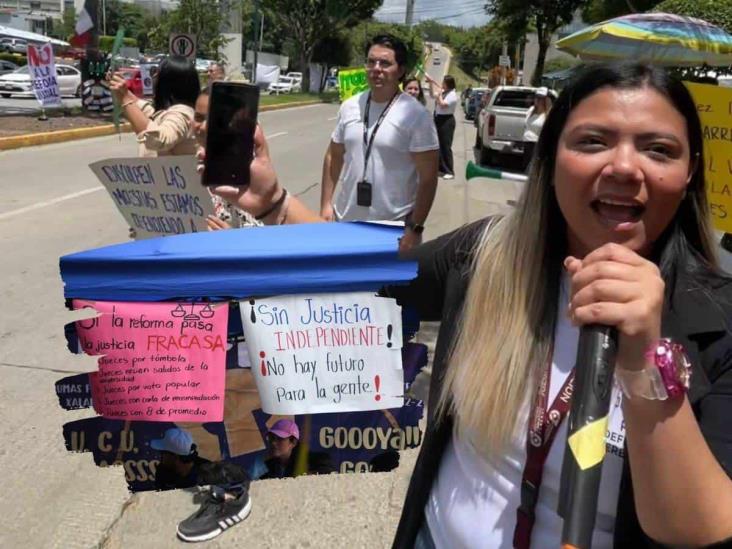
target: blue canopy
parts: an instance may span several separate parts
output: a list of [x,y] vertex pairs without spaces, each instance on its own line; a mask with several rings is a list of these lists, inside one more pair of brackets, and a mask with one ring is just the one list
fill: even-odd
[[119,244],[63,256],[60,261],[61,276],[65,284],[64,297],[114,301],[155,301],[200,298],[222,299],[285,294],[376,290],[386,284],[405,283],[416,277],[416,262],[398,260],[398,239],[403,231],[401,227],[358,222],[354,223],[325,223],[263,227],[179,235]]

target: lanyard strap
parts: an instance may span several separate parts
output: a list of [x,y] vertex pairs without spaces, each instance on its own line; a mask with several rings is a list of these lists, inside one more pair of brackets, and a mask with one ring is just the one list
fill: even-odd
[[572,370],[550,407],[547,410],[547,405],[552,364],[552,352],[550,356],[539,386],[534,406],[529,421],[526,446],[527,457],[522,476],[520,495],[521,501],[517,511],[517,519],[514,533],[513,544],[515,549],[530,549],[531,534],[535,521],[535,511],[545,463],[560,425],[569,412],[574,385],[575,369]]
[[369,139],[368,132],[369,115],[371,100],[371,93],[369,92],[366,103],[363,124],[364,165],[362,181],[366,179],[366,175],[368,163],[376,134],[392,105],[400,94],[398,90],[392,97],[378,119]]

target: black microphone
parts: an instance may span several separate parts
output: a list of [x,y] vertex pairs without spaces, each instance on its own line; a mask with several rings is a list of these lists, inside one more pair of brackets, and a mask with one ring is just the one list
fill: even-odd
[[617,349],[618,335],[614,327],[593,324],[581,327],[575,369],[574,391],[568,422],[568,434],[562,466],[558,511],[563,520],[562,545],[583,549],[590,549],[595,522],[602,468],[605,452],[605,440]]

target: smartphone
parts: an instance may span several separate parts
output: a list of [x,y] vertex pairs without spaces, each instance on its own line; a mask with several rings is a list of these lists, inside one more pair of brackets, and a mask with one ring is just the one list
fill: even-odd
[[206,150],[202,180],[203,185],[222,185],[247,186],[250,181],[250,166],[254,152],[254,134],[257,122],[259,95],[258,87],[248,84],[233,82],[214,82],[211,89],[207,127]]

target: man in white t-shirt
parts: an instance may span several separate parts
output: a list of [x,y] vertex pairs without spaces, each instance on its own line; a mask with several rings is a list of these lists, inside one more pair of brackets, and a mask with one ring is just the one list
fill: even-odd
[[401,93],[399,86],[404,75],[407,55],[406,46],[398,39],[389,35],[381,35],[372,39],[367,48],[366,68],[369,90],[346,100],[340,108],[337,124],[324,160],[321,196],[321,215],[328,220],[392,220],[405,221],[405,232],[400,241],[400,250],[408,249],[421,242],[421,234],[436,192],[439,148],[436,131],[429,114],[419,102],[407,94]]

